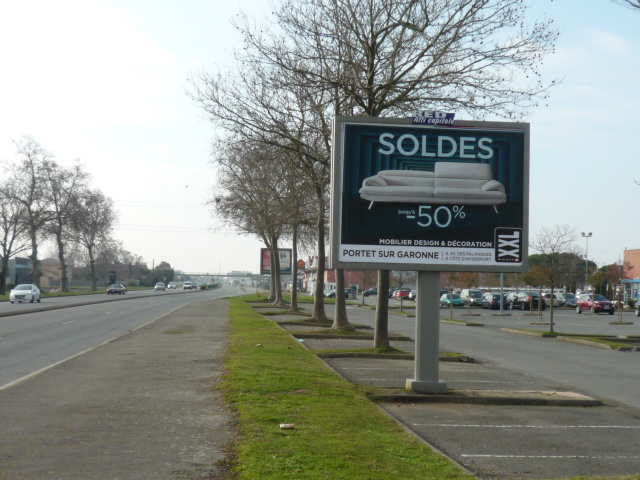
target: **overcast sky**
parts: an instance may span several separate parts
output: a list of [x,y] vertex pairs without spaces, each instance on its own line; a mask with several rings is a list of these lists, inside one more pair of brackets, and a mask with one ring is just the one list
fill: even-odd
[[[259,15],[269,11],[265,0],[227,2],[206,0],[22,0],[0,4],[0,160],[15,159],[14,141],[28,133],[65,165],[79,158],[93,176],[93,184],[114,199],[120,220],[114,235],[126,248],[151,264],[166,261],[179,270],[215,273],[236,270],[258,271],[260,242],[221,227],[205,204],[216,181],[209,154],[213,130],[186,94],[189,75],[230,64],[239,39],[229,21],[241,9]],[[640,188],[640,135],[637,124],[640,101],[640,13],[606,0],[536,0],[535,13],[553,18],[561,33],[556,54],[546,59],[543,71],[546,78],[563,80],[552,90],[550,102],[525,120],[531,123],[530,239],[542,228],[568,225],[576,230],[579,248],[587,247],[580,233],[592,232],[588,258],[601,265],[622,260],[624,249],[640,249],[640,229],[636,215]]]

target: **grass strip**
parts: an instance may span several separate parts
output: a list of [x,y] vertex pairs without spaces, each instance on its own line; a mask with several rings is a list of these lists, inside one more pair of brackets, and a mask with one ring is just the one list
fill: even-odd
[[[226,399],[237,413],[239,434],[235,447],[237,472],[240,480],[297,479],[364,480],[473,479],[470,475],[407,432],[366,398],[361,390],[340,377],[277,325],[263,318],[241,299],[233,298],[230,302],[231,333],[225,361],[225,373],[221,386]],[[295,430],[285,430],[278,428],[281,423],[295,423]]]

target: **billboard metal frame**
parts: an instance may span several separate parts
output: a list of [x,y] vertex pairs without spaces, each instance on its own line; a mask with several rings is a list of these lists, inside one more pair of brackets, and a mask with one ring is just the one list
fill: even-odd
[[[390,270],[506,272],[522,272],[528,269],[529,165],[530,127],[528,123],[511,122],[457,121],[451,126],[414,125],[411,118],[358,117],[336,116],[334,120],[331,180],[330,268]],[[463,172],[466,164],[481,163],[489,164],[495,181],[504,187],[506,198],[501,205],[452,203],[414,199],[406,203],[390,200],[369,203],[359,192],[364,180],[389,171],[414,171],[410,175],[423,175],[417,172],[434,171],[436,164],[443,161],[457,163]],[[516,254],[509,257],[510,233],[518,237]],[[477,260],[484,255],[488,260]]]

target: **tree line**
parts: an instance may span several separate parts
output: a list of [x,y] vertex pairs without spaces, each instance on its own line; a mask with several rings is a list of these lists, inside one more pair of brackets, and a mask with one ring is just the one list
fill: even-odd
[[[214,143],[213,160],[219,172],[215,195],[211,202],[218,214],[242,233],[261,238],[277,258],[277,243],[287,238],[314,244],[317,267],[313,320],[326,323],[323,294],[328,225],[332,119],[336,115],[407,116],[417,110],[429,109],[456,112],[462,117],[482,120],[489,116],[512,120],[520,119],[546,99],[555,82],[542,80],[539,70],[545,56],[553,52],[558,34],[550,19],[529,21],[527,7],[519,0],[312,0],[304,2],[285,1],[271,9],[273,17],[262,22],[241,13],[234,22],[243,42],[233,66],[212,72],[204,71],[192,78],[190,94],[221,134]],[[375,347],[388,347],[387,322],[387,295],[377,295]],[[343,297],[337,294],[333,329],[350,329]],[[390,272],[382,270],[376,274],[379,292],[389,290]],[[336,291],[344,289],[343,271],[336,271]],[[277,287],[273,293],[274,303],[281,303]]]
[[110,256],[113,262],[119,255],[123,261],[139,261],[127,252],[110,236],[117,218],[112,199],[90,183],[90,175],[78,160],[68,167],[56,162],[56,158],[29,135],[15,142],[17,150],[16,162],[4,162],[2,179],[0,183],[0,294],[5,293],[9,259],[27,251],[32,264],[32,282],[40,287],[41,273],[40,247],[46,241],[54,241],[61,270],[61,291],[69,291],[69,256],[77,259],[85,259],[93,291],[97,288],[97,278],[96,266],[100,260]]

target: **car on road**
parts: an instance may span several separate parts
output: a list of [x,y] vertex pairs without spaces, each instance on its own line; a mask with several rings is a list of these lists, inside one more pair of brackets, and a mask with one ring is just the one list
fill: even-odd
[[615,304],[602,295],[596,294],[581,294],[577,302],[576,313],[580,314],[583,311],[589,311],[592,313],[596,313],[604,312],[613,315],[615,311]]
[[522,291],[518,292],[513,292],[509,294],[508,298],[510,310],[519,308],[522,310],[545,310],[546,306],[546,303],[543,298],[541,299],[538,292],[530,291]]
[[[487,292],[483,294],[481,305],[483,309],[496,310],[500,310],[500,302],[501,294],[494,292]],[[502,298],[502,306],[503,310],[508,308],[509,304],[507,300],[507,295],[503,293]]]
[[460,294],[454,293],[448,293],[442,295],[440,299],[440,308],[444,308],[452,306],[455,307],[463,307],[465,302],[461,299]]
[[154,288],[155,291],[165,291],[166,287],[166,285],[162,282],[157,282]]
[[191,290],[195,289],[195,287],[193,283],[189,281],[187,281],[183,283],[183,290]]
[[108,295],[115,294],[125,294],[126,290],[126,288],[121,284],[111,284],[107,289],[107,293]]
[[33,303],[34,301],[39,302],[41,301],[41,292],[37,286],[33,284],[20,284],[13,288],[10,292],[10,303],[19,302],[17,303],[28,302]]
[[167,287],[169,289],[175,289],[177,288],[175,283],[174,282],[170,282]]
[[365,290],[363,294],[365,297],[373,295],[377,295],[378,293],[377,287],[372,287],[372,288]]

